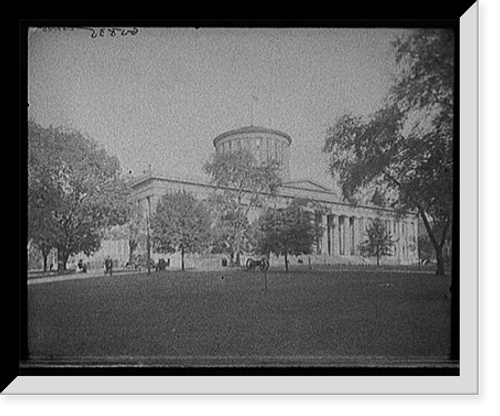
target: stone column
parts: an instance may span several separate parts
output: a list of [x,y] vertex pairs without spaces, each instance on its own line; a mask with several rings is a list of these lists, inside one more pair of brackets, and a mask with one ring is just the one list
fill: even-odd
[[329,254],[330,256],[334,256],[335,253],[334,248],[334,220],[335,218],[333,214],[329,214],[329,227],[328,231],[330,242],[330,250]]
[[328,225],[327,216],[328,215],[322,214],[321,215],[321,224],[323,228],[323,232],[321,240],[321,254],[323,255],[328,254],[328,233],[329,231],[327,225]]
[[331,234],[332,250],[332,255],[334,256],[338,256],[339,252],[338,247],[339,246],[338,241],[338,216],[331,214],[331,231],[330,229]]
[[364,217],[358,217],[357,237],[358,239],[357,248],[357,252],[358,256],[360,254],[359,249],[359,245],[363,243],[364,239]]
[[417,257],[417,241],[415,237],[415,224],[413,221],[409,221],[411,222],[408,222],[408,237],[409,245],[408,243],[409,249],[409,255],[410,263],[413,263]]
[[357,248],[358,242],[358,232],[359,222],[359,218],[355,216],[353,216],[353,247],[352,251],[353,255],[357,255],[358,251],[358,246]]
[[366,219],[365,217],[361,217],[359,223],[360,221],[359,234],[360,240],[360,244],[364,242],[366,238]]
[[350,216],[346,217],[345,216],[344,224],[345,234],[344,232],[345,238],[345,255],[347,256],[351,256],[352,238],[351,233],[352,235],[351,217]]
[[405,221],[406,237],[406,244],[407,250],[406,248],[407,258],[407,262],[408,262],[410,258],[411,244],[411,240],[410,236],[411,230],[410,223],[407,219],[407,221]]
[[345,217],[339,214],[338,219],[338,239],[339,255],[341,256],[345,255],[345,247],[344,226],[344,221]]
[[326,222],[327,226],[326,228],[327,246],[326,251],[327,255],[331,256],[332,254],[332,249],[331,230],[331,214],[327,214],[326,217]]
[[407,258],[407,231],[406,222],[407,221],[403,220],[400,225],[400,233],[402,244],[402,262],[405,263]]
[[398,264],[401,262],[402,248],[402,243],[400,229],[400,222],[399,220],[395,220],[395,237],[394,235],[396,242],[395,246],[396,248],[396,257]]
[[349,216],[348,221],[347,233],[348,251],[348,255],[350,256],[352,255],[353,245],[353,236],[354,222],[353,217]]
[[395,258],[398,264],[400,263],[401,249],[402,251],[401,242],[399,220],[395,219],[394,222],[393,227],[394,231],[393,238],[395,242],[394,247]]
[[389,234],[393,243],[392,247],[391,248],[391,255],[394,256],[395,256],[396,253],[395,244],[396,237],[394,231],[394,219],[391,218],[389,221]]
[[404,263],[404,260],[406,255],[405,250],[406,250],[405,239],[404,225],[404,221],[400,221],[399,224],[399,229],[400,249],[400,257],[401,263]]
[[360,253],[359,246],[363,241],[363,219],[362,217],[358,217],[356,218],[355,237],[355,255],[359,255]]
[[[315,249],[314,251],[316,255],[321,254],[322,250],[322,240],[323,242],[322,236],[321,236],[317,238],[315,244]],[[315,224],[321,226],[322,224],[322,215],[320,214],[316,211],[314,211],[314,218]]]
[[411,261],[412,254],[413,250],[412,245],[413,247],[413,227],[411,223],[412,222],[408,220],[407,223],[408,244],[408,259]]
[[419,243],[418,220],[418,218],[416,218],[414,224],[414,228],[415,248],[414,254],[415,258],[415,262],[417,262],[420,260],[419,257],[419,246],[418,248]]

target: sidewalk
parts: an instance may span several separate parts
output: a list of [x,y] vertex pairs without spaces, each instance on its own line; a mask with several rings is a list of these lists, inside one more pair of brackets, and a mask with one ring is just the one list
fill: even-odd
[[[103,270],[96,270],[85,273],[73,273],[61,275],[56,274],[44,277],[32,277],[30,278],[28,273],[28,285],[55,282],[71,280],[92,278],[103,277],[110,277],[104,274]],[[132,274],[136,274],[147,273],[147,271],[127,270],[120,270],[113,273],[113,276],[119,276]]]
[[[60,275],[55,273],[40,277],[34,275],[30,276],[28,272],[28,285],[72,280],[94,278],[103,277],[109,278],[109,275],[105,275],[103,270],[96,270],[85,273],[72,273]],[[113,271],[113,277],[120,276],[148,274],[147,269],[119,269]],[[208,268],[192,269],[188,268],[186,271],[194,272],[192,271],[202,272],[224,270],[228,271],[228,268]],[[180,271],[180,268],[170,268],[166,271]],[[151,275],[157,272],[153,269],[151,269]]]

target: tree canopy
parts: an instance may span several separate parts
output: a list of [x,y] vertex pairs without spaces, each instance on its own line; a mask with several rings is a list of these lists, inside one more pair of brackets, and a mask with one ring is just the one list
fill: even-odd
[[210,243],[211,237],[210,231],[211,221],[209,212],[206,208],[203,201],[196,200],[193,195],[184,191],[165,194],[157,205],[155,213],[151,218],[152,239],[154,248],[159,252],[164,253],[180,252],[182,270],[185,270],[184,257],[185,254],[199,252],[208,247]]
[[125,222],[128,188],[120,175],[120,167],[117,158],[108,156],[104,149],[100,148],[95,141],[77,131],[56,127],[45,128],[30,120],[28,124],[28,239],[41,247],[54,247],[58,249],[60,260],[65,268],[69,256],[81,252],[89,255],[100,247],[103,229]]
[[366,230],[366,240],[359,246],[361,255],[368,257],[376,257],[377,265],[378,267],[380,264],[380,259],[383,257],[392,255],[392,249],[394,241],[390,233],[386,228],[383,222],[380,218],[376,218],[371,224],[369,224]]
[[281,182],[276,163],[271,163],[266,165],[258,164],[253,155],[246,149],[226,153],[217,152],[210,161],[205,164],[204,169],[210,176],[215,189],[210,198],[211,206],[216,218],[215,222],[219,228],[216,232],[216,245],[223,248],[231,257],[235,257],[237,264],[249,230],[249,214],[253,209],[264,207],[268,198],[276,193]]
[[444,274],[442,251],[446,241],[450,239],[450,230],[453,217],[453,205],[454,79],[454,34],[452,30],[438,29],[419,29],[394,43],[397,70],[395,80],[382,108],[370,115],[364,116],[349,114],[341,115],[327,133],[324,152],[330,155],[330,172],[339,179],[345,198],[352,199],[356,191],[375,183],[382,183],[386,189],[396,195],[392,200],[393,207],[403,210],[418,210],[436,253],[438,274]]
[[296,199],[287,207],[283,209],[278,209],[268,208],[258,221],[257,239],[258,245],[257,251],[267,254],[272,253],[278,256],[283,256],[285,261],[285,267],[288,272],[288,256],[293,255],[310,254],[314,245],[323,232],[321,226],[315,222],[311,210],[309,209],[311,204],[306,200]]

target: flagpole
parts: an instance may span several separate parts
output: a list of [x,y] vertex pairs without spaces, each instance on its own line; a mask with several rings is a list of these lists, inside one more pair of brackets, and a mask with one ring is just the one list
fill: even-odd
[[253,126],[253,103],[254,101],[252,96],[251,101],[251,126]]
[[254,120],[254,97],[252,94],[251,99],[251,126],[253,126]]
[[253,126],[254,122],[254,102],[258,102],[258,98],[257,96],[252,94],[251,97],[251,126]]

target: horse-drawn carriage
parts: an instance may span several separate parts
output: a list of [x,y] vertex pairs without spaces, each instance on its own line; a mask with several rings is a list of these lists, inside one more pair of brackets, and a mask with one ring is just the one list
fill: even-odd
[[263,272],[267,271],[268,270],[270,266],[269,261],[266,257],[263,257],[259,259],[248,258],[246,262],[246,268],[248,271],[252,271],[258,268],[259,269]]

